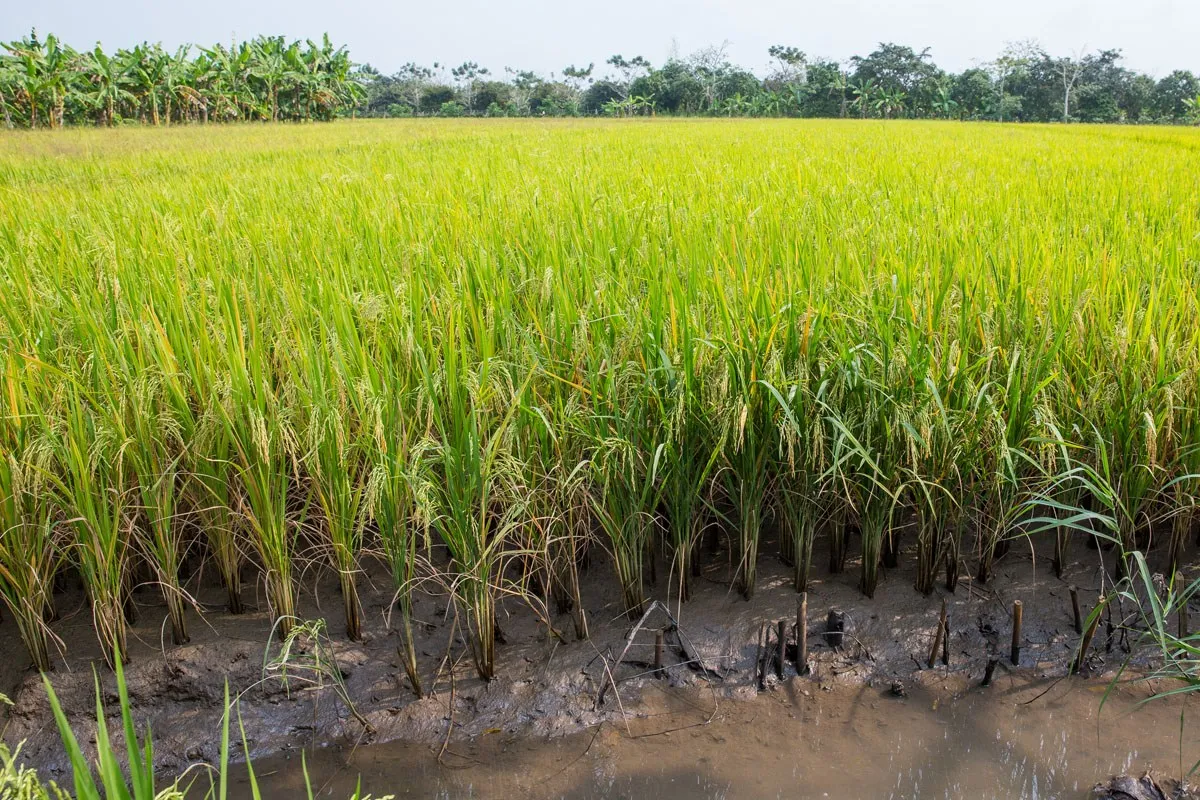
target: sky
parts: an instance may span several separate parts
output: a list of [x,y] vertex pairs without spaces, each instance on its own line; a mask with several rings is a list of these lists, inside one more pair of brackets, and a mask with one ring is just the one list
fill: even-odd
[[35,27],[42,33],[52,32],[79,50],[101,41],[107,50],[155,40],[170,48],[186,43],[210,44],[266,34],[315,39],[327,31],[336,43],[348,45],[353,59],[390,73],[409,61],[455,65],[471,59],[499,74],[507,66],[551,74],[570,64],[597,63],[597,74],[610,54],[641,55],[658,65],[673,54],[686,55],[702,47],[726,44],[729,59],[762,74],[771,64],[766,49],[775,43],[795,46],[811,55],[843,60],[854,54],[868,54],[881,40],[930,49],[935,62],[944,69],[958,71],[995,56],[1009,41],[1035,39],[1054,56],[1118,47],[1125,53],[1125,66],[1161,76],[1181,67],[1200,73],[1200,0],[803,0],[427,0],[205,0],[191,3],[180,0],[0,0],[0,40],[15,39]]

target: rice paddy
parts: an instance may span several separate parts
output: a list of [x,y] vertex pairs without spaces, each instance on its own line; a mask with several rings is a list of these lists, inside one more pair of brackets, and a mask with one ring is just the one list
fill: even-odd
[[[38,668],[52,666],[55,573],[79,574],[104,653],[124,652],[130,589],[147,580],[161,589],[176,644],[199,611],[182,568],[189,555],[206,559],[226,586],[229,613],[242,612],[247,579],[259,583],[281,636],[294,624],[300,573],[317,568],[338,575],[347,638],[362,631],[356,581],[369,560],[382,560],[396,586],[396,629],[411,632],[407,598],[419,581],[438,580],[454,597],[479,676],[495,675],[495,604],[516,595],[542,620],[569,614],[576,637],[588,635],[578,576],[590,561],[610,560],[626,611],[636,616],[652,594],[684,603],[703,559],[725,559],[732,588],[750,598],[761,558],[784,558],[800,591],[814,570],[857,569],[867,597],[915,541],[918,592],[954,586],[964,569],[985,581],[1014,539],[1036,531],[1057,533],[1057,569],[1080,537],[1100,535],[1133,550],[1162,552],[1172,575],[1195,525],[1200,465],[1200,130],[847,121],[364,121],[332,125],[13,133],[0,138],[0,347],[4,410],[0,424],[0,591]],[[828,539],[829,564],[812,562],[817,539]],[[404,660],[415,691],[421,691],[410,646]]]

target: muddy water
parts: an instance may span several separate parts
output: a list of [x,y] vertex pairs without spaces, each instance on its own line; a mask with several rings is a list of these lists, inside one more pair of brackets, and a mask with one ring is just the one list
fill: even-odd
[[[309,757],[309,770],[320,797],[346,797],[360,774],[364,791],[401,797],[474,798],[791,798],[1083,798],[1098,779],[1151,766],[1161,775],[1178,775],[1200,757],[1200,735],[1194,726],[1185,725],[1181,753],[1180,712],[1195,713],[1194,701],[1166,701],[1137,706],[1148,693],[1145,687],[1123,690],[1100,708],[1104,685],[1099,681],[1035,681],[960,692],[910,690],[908,698],[895,698],[878,688],[821,688],[808,681],[795,681],[751,701],[719,700],[708,693],[653,691],[645,698],[646,716],[557,740],[512,739],[498,733],[450,744],[438,762],[437,748],[399,744],[362,747],[351,753],[324,751]],[[299,758],[258,763],[270,798],[292,798],[304,787]]]

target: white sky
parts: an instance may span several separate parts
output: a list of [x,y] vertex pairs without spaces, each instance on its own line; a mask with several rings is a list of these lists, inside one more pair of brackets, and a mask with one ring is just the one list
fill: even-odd
[[1200,72],[1200,0],[604,0],[586,3],[567,0],[247,0],[0,0],[0,40],[14,39],[36,26],[41,33],[54,32],[78,49],[102,42],[107,49],[156,40],[169,47],[188,42],[207,44],[261,34],[282,34],[290,38],[316,38],[326,30],[336,42],[349,45],[352,57],[389,73],[405,62],[456,64],[473,59],[498,74],[506,65],[550,74],[569,64],[601,63],[615,51],[629,57],[640,54],[660,65],[675,47],[682,55],[704,46],[729,41],[728,56],[735,62],[761,72],[769,62],[765,49],[772,44],[795,45],[811,55],[842,59],[869,52],[880,40],[931,48],[935,61],[945,69],[959,70],[995,55],[1007,41],[1035,38],[1052,54],[1067,55],[1084,49],[1121,48],[1128,66],[1161,76],[1178,67]]

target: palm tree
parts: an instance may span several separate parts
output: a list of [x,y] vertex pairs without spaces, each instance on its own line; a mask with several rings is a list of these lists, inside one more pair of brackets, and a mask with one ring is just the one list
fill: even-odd
[[844,119],[846,117],[847,103],[847,92],[851,89],[850,77],[848,72],[839,69],[836,76],[831,82],[829,88],[829,92],[832,96],[835,92],[839,100],[839,116]]
[[15,100],[21,101],[23,105],[28,105],[29,125],[31,129],[37,127],[37,107],[42,85],[41,79],[43,55],[34,31],[29,38],[4,45],[14,58],[10,67],[12,92]]
[[781,116],[783,107],[782,97],[779,93],[772,91],[765,91],[758,96],[760,98],[760,108],[762,116]]
[[879,97],[875,102],[874,107],[886,118],[890,118],[894,113],[898,113],[904,111],[904,101],[906,97],[906,93],[900,89],[890,90],[884,89],[880,91]]
[[74,63],[79,56],[74,50],[62,44],[53,34],[46,36],[42,65],[43,89],[49,91],[51,105],[48,110],[50,127],[62,127],[65,102],[71,83],[76,75]]
[[[348,49],[344,46],[334,51],[329,55],[327,72],[329,89],[333,96],[333,103],[325,109],[330,118],[338,105],[350,108],[352,117],[359,103],[366,97],[366,91],[361,83],[353,78],[355,64],[351,61]],[[327,49],[329,45],[328,35],[325,39]]]
[[253,53],[248,45],[244,43],[240,45],[234,45],[227,49],[222,44],[204,52],[213,60],[213,81],[218,110],[223,117],[241,118],[244,110],[248,114],[253,102],[249,88],[249,67]]
[[252,44],[253,58],[250,65],[250,74],[259,79],[265,87],[272,121],[277,122],[279,118],[279,90],[288,81],[292,80],[294,73],[289,62],[289,56],[295,45],[285,50],[281,37],[265,37],[257,40]]
[[1194,124],[1200,124],[1200,93],[1193,97],[1184,99],[1184,106],[1188,109],[1187,114]]
[[797,116],[802,116],[806,100],[806,94],[803,86],[796,84],[789,84],[788,87],[790,91],[789,96]]
[[325,105],[333,96],[327,85],[328,72],[333,51],[327,34],[320,47],[310,39],[306,41],[307,48],[300,56],[301,67],[297,83],[299,93],[303,99],[304,106],[303,119],[312,120],[315,105]]
[[868,79],[864,79],[850,85],[855,97],[854,105],[859,109],[861,118],[865,118],[872,104],[872,99],[877,92],[879,87],[874,81]]
[[85,58],[83,67],[86,83],[90,89],[85,95],[89,104],[101,111],[100,121],[107,126],[115,125],[116,108],[118,104],[135,100],[134,95],[125,88],[129,79],[122,62],[105,54],[98,44]]
[[143,120],[148,109],[151,121],[154,126],[160,125],[159,99],[163,88],[169,58],[159,45],[149,45],[144,43],[124,53],[125,66],[130,76],[135,95],[141,100],[141,112]]
[[21,122],[31,128],[62,126],[68,117],[112,127],[123,115],[156,125],[209,119],[212,113],[219,119],[330,119],[348,108],[352,112],[365,96],[365,88],[345,47],[335,47],[326,34],[320,41],[286,43],[281,36],[203,49],[193,59],[190,44],[168,54],[159,44],[145,44],[107,54],[99,45],[80,54],[52,35],[41,39],[35,31],[21,40],[0,44],[0,117],[9,128]]
[[933,109],[946,119],[951,118],[957,109],[959,104],[951,96],[951,91],[950,86],[946,83],[942,83],[938,87],[933,103]]
[[6,128],[10,129],[14,127],[12,112],[16,107],[16,100],[19,89],[19,74],[15,64],[8,60],[0,60],[0,111],[3,115]]
[[196,92],[196,103],[201,124],[208,123],[210,103],[214,101],[216,93],[214,82],[216,75],[215,63],[207,52],[202,51],[190,64],[190,72],[189,83]]
[[628,101],[632,113],[647,113],[651,116],[655,116],[656,102],[653,98],[645,96],[631,96]]
[[185,108],[196,108],[199,104],[199,93],[192,84],[193,75],[188,56],[190,45],[179,47],[174,56],[166,55],[162,62],[161,78],[162,82],[162,95],[164,100],[166,125],[170,126],[172,102],[178,107],[181,121],[184,120]]
[[202,49],[201,58],[197,61],[195,79],[197,85],[206,86],[205,96],[208,101],[208,114],[214,114],[220,120],[231,118],[236,119],[240,114],[235,98],[234,83],[236,76],[236,69],[233,65],[235,59],[233,53],[219,44],[210,49]]

